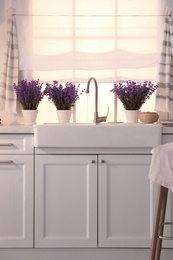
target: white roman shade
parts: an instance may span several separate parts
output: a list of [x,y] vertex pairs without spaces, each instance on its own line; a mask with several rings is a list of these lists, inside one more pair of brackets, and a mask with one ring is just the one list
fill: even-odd
[[157,65],[159,60],[160,46],[160,33],[162,30],[163,15],[165,10],[163,1],[157,0],[148,1],[144,0],[79,0],[25,0],[21,1],[13,0],[13,4],[16,11],[16,17],[19,41],[20,63],[20,70],[27,71],[37,71],[43,80],[55,78],[63,82],[71,81],[78,82],[86,82],[90,76],[94,76],[100,82],[112,82],[131,79],[138,80],[156,80],[157,76]]

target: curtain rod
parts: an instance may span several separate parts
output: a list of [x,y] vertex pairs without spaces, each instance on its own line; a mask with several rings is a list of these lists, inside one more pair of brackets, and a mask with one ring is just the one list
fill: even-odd
[[45,15],[39,14],[41,15],[37,14],[12,14],[12,16],[41,16],[46,17],[44,16],[63,17],[71,17],[75,16],[76,17],[132,17],[130,16],[135,17],[155,17],[164,16],[162,17],[167,16],[173,16],[171,15],[60,15],[62,14],[58,15],[50,15],[52,14]]

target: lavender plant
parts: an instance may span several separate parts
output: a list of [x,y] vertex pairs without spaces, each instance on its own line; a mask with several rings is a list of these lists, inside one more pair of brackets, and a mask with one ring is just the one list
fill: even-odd
[[53,84],[46,83],[46,87],[44,93],[44,94],[49,97],[47,98],[53,102],[57,110],[70,110],[73,105],[74,107],[74,103],[79,99],[78,90],[72,83],[66,83],[64,89],[61,83],[58,87],[58,83],[57,81],[53,81]]
[[38,106],[44,95],[44,94],[42,91],[42,87],[43,83],[41,83],[40,85],[39,80],[33,80],[31,81],[23,80],[19,82],[18,85],[14,84],[13,83],[14,88],[17,98],[17,100],[21,103],[23,110],[36,110]]
[[150,82],[146,81],[143,84],[134,82],[129,80],[125,85],[123,83],[119,83],[115,84],[113,90],[112,88],[111,92],[116,93],[123,105],[126,110],[139,110],[141,107],[155,90],[156,90],[157,86]]

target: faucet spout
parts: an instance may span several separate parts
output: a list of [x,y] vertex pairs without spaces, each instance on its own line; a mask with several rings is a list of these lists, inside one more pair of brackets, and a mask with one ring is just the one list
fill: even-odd
[[88,94],[89,92],[89,90],[90,83],[93,79],[95,86],[95,117],[94,121],[96,121],[93,123],[98,124],[98,88],[96,79],[93,77],[89,78],[89,79],[87,83],[86,93]]

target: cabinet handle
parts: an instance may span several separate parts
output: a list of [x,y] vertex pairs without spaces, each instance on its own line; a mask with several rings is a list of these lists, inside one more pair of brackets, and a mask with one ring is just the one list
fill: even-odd
[[91,160],[92,165],[93,164],[97,162],[95,160]]
[[3,143],[5,144],[0,144],[0,147],[12,147],[14,145],[11,143],[5,143],[7,144]]
[[101,160],[101,163],[105,163],[105,160]]
[[9,160],[5,161],[0,161],[0,164],[12,164],[14,162],[12,160]]

